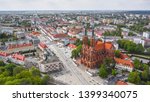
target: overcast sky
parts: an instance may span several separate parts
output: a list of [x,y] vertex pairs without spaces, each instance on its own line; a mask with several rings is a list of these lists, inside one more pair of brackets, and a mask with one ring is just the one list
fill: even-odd
[[150,10],[150,0],[0,0],[0,10]]

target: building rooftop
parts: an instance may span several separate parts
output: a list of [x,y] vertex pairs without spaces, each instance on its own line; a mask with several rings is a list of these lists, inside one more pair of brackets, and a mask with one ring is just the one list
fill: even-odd
[[25,56],[24,56],[20,54],[16,54],[18,53],[14,54],[13,53],[12,58],[23,61],[25,60]]
[[56,38],[65,38],[69,35],[65,34],[54,34],[53,37]]
[[119,80],[116,82],[116,85],[128,85],[126,82]]
[[9,55],[5,52],[0,52],[0,56],[5,56],[5,57]]
[[77,47],[77,46],[73,44],[69,44],[68,47],[72,49],[78,48]]
[[106,49],[112,49],[113,45],[112,43],[108,42],[104,43],[100,41],[98,41],[95,47],[96,50],[101,50],[105,48]]
[[43,49],[47,48],[47,45],[45,43],[41,42],[40,41],[39,46],[43,48]]
[[32,43],[27,43],[23,44],[10,44],[8,45],[8,49],[12,49],[25,47],[32,46]]
[[133,62],[131,60],[127,60],[119,58],[114,58],[116,63],[119,64],[127,66],[131,68],[134,68]]

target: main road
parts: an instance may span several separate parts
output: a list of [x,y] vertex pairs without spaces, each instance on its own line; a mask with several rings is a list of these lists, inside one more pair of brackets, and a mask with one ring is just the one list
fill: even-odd
[[[104,80],[98,77],[92,77],[88,75],[85,71],[86,70],[82,70],[79,68],[78,67],[73,61],[70,57],[69,59],[64,52],[64,50],[60,48],[55,44],[53,40],[47,33],[45,29],[43,29],[44,31],[45,32],[41,31],[42,33],[40,40],[41,40],[45,41],[46,39],[46,43],[49,49],[53,51],[62,62],[64,65],[67,71],[68,69],[71,73],[72,77],[69,78],[71,78],[72,78],[71,80],[75,82],[73,83],[77,82],[77,84],[86,85],[99,85],[104,83]],[[65,80],[67,82],[66,80],[70,79],[68,78],[70,77],[63,79]],[[41,29],[42,31],[42,27],[38,27]],[[45,39],[42,39],[43,38]]]
[[74,63],[63,54],[56,45],[52,45],[48,46],[52,49],[51,50],[55,51],[54,52],[59,58],[63,63],[65,67],[66,68],[71,71],[74,75],[74,76],[78,78],[81,83],[81,84],[86,85],[90,84],[89,83],[88,80],[85,79],[82,75],[77,69],[77,68]]

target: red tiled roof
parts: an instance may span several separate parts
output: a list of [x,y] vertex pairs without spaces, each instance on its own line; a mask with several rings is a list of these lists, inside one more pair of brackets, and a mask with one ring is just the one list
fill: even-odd
[[39,36],[41,34],[38,32],[32,32],[33,35]]
[[12,58],[23,61],[25,60],[25,56],[18,54],[14,54],[13,53]]
[[32,43],[27,43],[29,44],[10,44],[8,47],[8,49],[11,49],[24,47],[32,46]]
[[44,49],[48,47],[47,46],[45,43],[40,42],[39,45],[41,47]]
[[129,59],[129,56],[125,54],[121,53],[120,54],[120,58],[123,59]]
[[119,80],[116,82],[116,85],[128,85],[126,82]]
[[102,36],[103,34],[103,32],[101,31],[97,31],[96,34],[98,36]]
[[71,38],[68,40],[72,41],[76,41],[78,39],[76,38]]
[[73,44],[70,44],[67,46],[73,49],[77,48],[77,46]]
[[64,38],[68,36],[67,34],[54,34],[53,37],[56,38]]
[[69,30],[69,33],[73,35],[75,35],[81,32],[83,30],[79,28],[80,29],[74,28],[73,28]]
[[119,58],[114,58],[117,64],[120,64],[131,67],[132,68],[134,68],[134,66],[132,62],[130,61],[132,60],[127,60]]
[[0,52],[0,56],[5,56],[5,57],[9,55],[5,52]]

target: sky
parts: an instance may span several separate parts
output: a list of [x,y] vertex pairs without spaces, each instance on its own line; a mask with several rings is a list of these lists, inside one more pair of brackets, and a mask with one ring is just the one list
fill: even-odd
[[0,0],[0,11],[7,10],[150,10],[150,0]]

